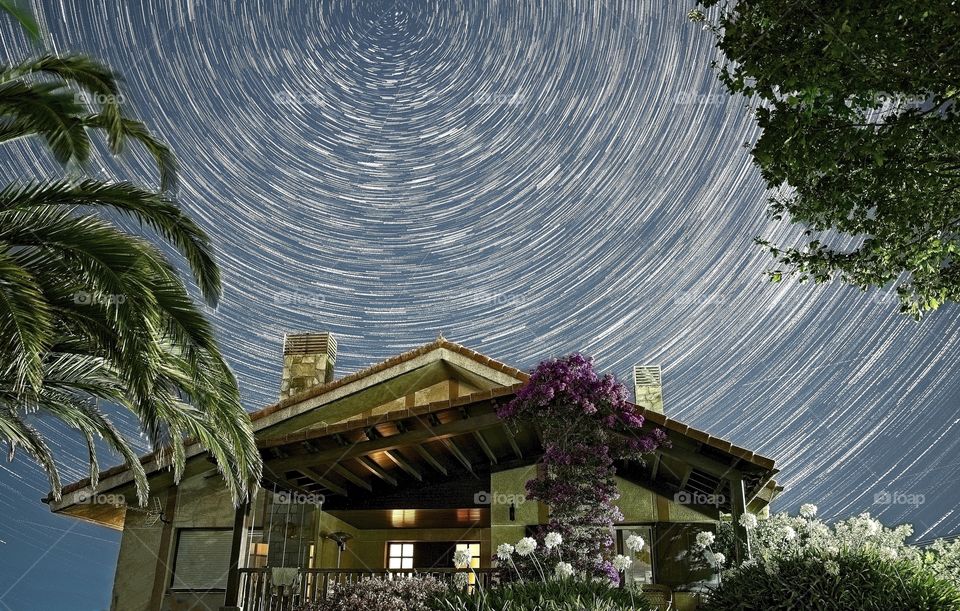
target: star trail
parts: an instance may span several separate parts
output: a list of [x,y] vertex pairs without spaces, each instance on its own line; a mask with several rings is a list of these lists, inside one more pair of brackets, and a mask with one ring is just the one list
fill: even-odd
[[[439,334],[518,367],[529,368],[541,359],[580,349],[626,381],[633,364],[662,364],[667,414],[777,459],[785,491],[774,508],[795,510],[803,502],[815,502],[827,518],[868,511],[887,523],[912,522],[920,539],[960,532],[958,377],[959,309],[949,305],[919,324],[898,314],[895,296],[834,285],[769,284],[764,276],[770,259],[751,242],[759,235],[790,243],[800,231],[766,219],[763,186],[745,148],[758,137],[747,99],[728,97],[712,73],[713,37],[685,19],[688,5],[666,2],[489,0],[324,2],[140,0],[100,2],[65,0],[39,2],[36,8],[53,51],[85,51],[122,73],[130,108],[173,146],[181,165],[180,203],[214,236],[225,278],[225,300],[211,313],[250,410],[274,401],[279,390],[281,334],[298,330],[330,330],[339,338],[338,376],[434,339]],[[108,604],[118,535],[50,515],[38,499],[45,494],[45,479],[20,456],[0,467],[0,608],[36,608],[36,600],[55,600],[47,608],[96,609]],[[4,145],[0,162],[5,182],[63,173],[36,142]],[[102,155],[87,171],[97,176],[156,181],[148,156],[132,149],[117,161]],[[72,436],[52,432],[65,447],[64,479],[84,477],[84,449]],[[0,29],[6,62],[33,52],[11,23]],[[874,503],[883,491],[925,495],[919,506]],[[62,583],[49,584],[40,575],[56,570]],[[18,582],[22,574],[55,543],[55,548]]]

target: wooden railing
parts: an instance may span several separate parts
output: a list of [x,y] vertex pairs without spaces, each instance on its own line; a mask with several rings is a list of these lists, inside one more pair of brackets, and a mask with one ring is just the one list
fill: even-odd
[[335,586],[341,584],[348,584],[375,577],[387,579],[399,579],[415,576],[422,577],[428,575],[445,582],[452,582],[455,575],[459,573],[468,574],[475,571],[477,584],[481,587],[488,587],[494,579],[495,570],[491,569],[458,569],[454,568],[412,569],[301,569],[298,583],[293,587],[285,590],[270,583],[270,568],[240,568],[239,604],[244,611],[294,611],[306,603],[324,600],[332,591]]

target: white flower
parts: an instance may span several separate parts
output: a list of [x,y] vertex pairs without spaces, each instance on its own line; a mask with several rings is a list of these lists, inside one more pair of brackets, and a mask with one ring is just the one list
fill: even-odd
[[779,565],[775,562],[769,562],[763,567],[766,573],[771,576],[777,576],[780,571]]
[[544,541],[544,545],[548,550],[554,548],[562,543],[562,536],[558,533],[554,532],[550,532],[545,536]]
[[799,512],[801,516],[807,519],[812,519],[816,516],[818,511],[818,507],[813,504],[808,503],[801,505]]
[[829,560],[824,563],[824,568],[827,573],[833,576],[838,576],[840,571],[838,563],[832,560]]
[[757,558],[750,558],[742,563],[739,568],[748,568],[757,565],[759,562]]
[[461,568],[465,568],[469,567],[471,559],[471,554],[469,549],[461,549],[456,551],[454,555],[453,560],[455,566]]
[[696,536],[696,545],[701,548],[705,548],[711,545],[715,540],[715,536],[712,532],[708,531],[700,531]]
[[612,559],[612,564],[618,571],[622,572],[630,568],[632,564],[632,559],[626,556],[622,555],[617,555]]
[[524,537],[516,544],[515,551],[520,555],[526,557],[533,553],[537,546],[536,540],[530,537]]
[[572,565],[569,563],[563,562],[559,562],[555,567],[554,571],[556,578],[560,579],[564,579],[572,576],[574,572]]
[[896,549],[885,547],[879,550],[880,555],[885,558],[889,560],[896,560],[899,555]]
[[629,536],[626,540],[625,544],[628,550],[635,552],[640,552],[643,548],[645,544],[643,538],[638,535],[634,534]]
[[508,560],[514,551],[514,547],[507,543],[502,543],[497,547],[496,556],[501,560]]
[[459,572],[454,574],[453,579],[454,585],[459,588],[463,588],[467,586],[469,582],[469,578],[468,574],[463,572]]
[[739,520],[739,524],[749,531],[757,527],[758,523],[757,517],[751,513],[745,513],[741,515]]
[[796,538],[797,534],[794,528],[788,525],[787,525],[782,528],[780,533],[782,538],[788,541],[792,541]]
[[725,555],[721,553],[714,553],[715,563],[718,568],[722,568],[726,561]]

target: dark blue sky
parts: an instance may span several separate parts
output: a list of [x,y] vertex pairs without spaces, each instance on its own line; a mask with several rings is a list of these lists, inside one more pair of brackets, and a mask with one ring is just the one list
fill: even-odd
[[[525,369],[545,357],[582,349],[625,380],[633,363],[663,364],[667,413],[778,459],[787,491],[777,506],[785,510],[815,501],[827,517],[870,511],[887,523],[912,522],[923,537],[960,531],[959,488],[957,344],[960,308],[948,306],[919,325],[899,315],[890,296],[833,285],[818,287],[765,283],[766,256],[751,244],[758,234],[790,242],[798,231],[765,219],[762,186],[743,145],[758,136],[743,100],[727,98],[708,67],[716,55],[710,36],[685,20],[684,3],[600,1],[321,2],[140,0],[48,1],[38,7],[53,50],[89,52],[122,72],[132,107],[173,145],[183,165],[180,201],[216,238],[227,292],[214,317],[250,410],[273,400],[278,390],[280,341],[284,330],[329,329],[339,337],[339,376],[434,338],[437,333]],[[118,534],[50,515],[41,503],[46,481],[22,456],[0,468],[0,609],[107,609],[118,545]],[[4,181],[60,173],[40,146],[7,144],[0,153]],[[119,163],[92,164],[96,175],[153,178],[148,158],[132,153]],[[82,446],[52,431],[63,448],[66,480],[83,476]],[[30,52],[12,26],[0,29],[6,62]],[[924,495],[920,506],[874,504],[875,493]]]

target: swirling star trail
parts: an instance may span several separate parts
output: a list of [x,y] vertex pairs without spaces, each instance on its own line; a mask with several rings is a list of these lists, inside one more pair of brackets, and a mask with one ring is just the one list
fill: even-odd
[[[171,144],[183,165],[179,200],[216,239],[227,292],[214,318],[250,410],[272,401],[278,392],[281,335],[288,330],[331,330],[339,338],[338,376],[433,339],[438,333],[522,368],[548,357],[580,349],[625,380],[633,363],[663,364],[668,414],[777,459],[786,491],[775,507],[794,510],[803,501],[817,502],[827,518],[869,510],[887,523],[912,522],[921,538],[960,530],[957,446],[959,308],[949,305],[919,325],[900,316],[891,296],[838,286],[771,285],[762,276],[770,260],[751,243],[758,234],[790,242],[798,231],[765,218],[763,186],[744,146],[758,136],[745,100],[727,97],[709,67],[717,55],[711,36],[686,20],[684,3],[621,0],[548,2],[505,0],[324,2],[139,0],[106,2],[51,0],[36,7],[55,51],[87,51],[122,72],[131,108]],[[82,609],[106,605],[116,551],[116,535],[80,525],[0,602],[15,609],[68,594]],[[71,525],[39,504],[45,481],[23,458],[2,466],[0,594]],[[0,152],[5,181],[61,171],[36,143],[19,143]],[[132,150],[118,161],[103,158],[90,169],[98,175],[154,179],[148,156]],[[66,479],[84,476],[82,447],[63,435]],[[12,25],[0,29],[7,62],[32,52]],[[873,504],[882,491],[925,495],[920,506]],[[50,570],[61,576],[53,586],[39,575]]]

